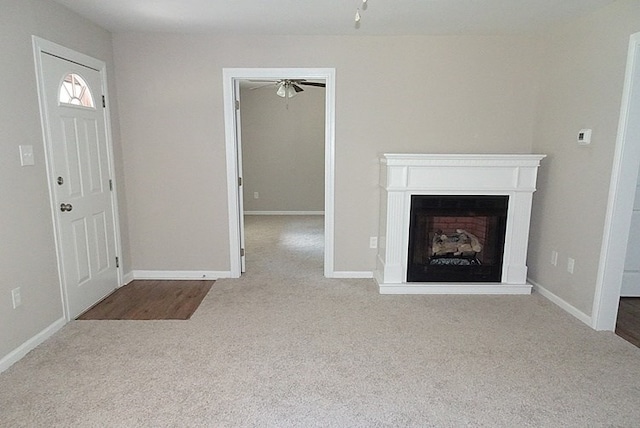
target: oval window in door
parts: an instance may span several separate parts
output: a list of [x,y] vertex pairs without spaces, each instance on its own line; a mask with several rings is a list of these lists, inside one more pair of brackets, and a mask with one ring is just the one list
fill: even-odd
[[61,84],[59,91],[59,103],[92,108],[95,108],[93,97],[89,88],[84,79],[76,73],[71,73],[66,75]]

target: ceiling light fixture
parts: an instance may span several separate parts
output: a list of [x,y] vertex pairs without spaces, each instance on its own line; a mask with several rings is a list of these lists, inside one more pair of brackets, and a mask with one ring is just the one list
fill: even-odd
[[362,0],[362,4],[361,7],[357,7],[356,13],[355,14],[355,18],[356,28],[359,28],[360,23],[361,19],[361,9],[363,11],[367,9],[367,0]]
[[278,88],[276,92],[277,95],[284,98],[291,98],[295,96],[299,92],[296,88],[293,82],[289,80],[283,80],[278,84]]

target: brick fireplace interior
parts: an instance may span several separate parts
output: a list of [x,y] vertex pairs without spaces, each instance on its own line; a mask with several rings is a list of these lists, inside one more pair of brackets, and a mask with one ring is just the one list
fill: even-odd
[[443,196],[431,195],[412,195],[411,202],[407,275],[407,282],[501,282],[508,202],[508,196],[460,195]]

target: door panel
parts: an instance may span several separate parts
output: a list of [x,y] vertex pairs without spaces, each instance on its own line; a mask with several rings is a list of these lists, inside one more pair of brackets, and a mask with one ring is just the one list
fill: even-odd
[[86,227],[86,222],[84,218],[80,218],[71,222],[71,229],[73,237],[73,251],[67,251],[67,257],[74,259],[70,261],[70,265],[75,266],[76,276],[76,281],[77,285],[81,285],[90,279],[90,273],[89,262],[90,258],[88,250],[88,243]]
[[[61,259],[62,274],[69,318],[74,318],[114,290],[118,284],[116,261],[115,225],[113,214],[113,201],[110,186],[108,146],[106,135],[106,125],[103,107],[97,103],[92,107],[68,104],[59,101],[59,89],[65,77],[71,73],[77,74],[85,81],[95,100],[101,95],[102,76],[99,71],[43,53],[42,64],[47,131],[49,136],[50,170],[54,184],[54,201]],[[61,210],[62,204],[72,209]]]
[[109,268],[109,252],[107,238],[109,232],[107,228],[106,217],[103,212],[93,215],[93,241],[95,245],[96,272],[100,273]]

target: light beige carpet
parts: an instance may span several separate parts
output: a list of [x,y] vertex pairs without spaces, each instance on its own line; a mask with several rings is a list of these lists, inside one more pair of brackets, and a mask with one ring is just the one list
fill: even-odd
[[238,280],[218,280],[190,321],[74,321],[0,376],[0,427],[197,427],[449,427],[472,426],[503,427],[591,427],[640,425],[640,350],[610,332],[595,332],[539,296],[380,296],[373,281],[322,278],[322,218],[309,217],[247,217],[248,273]]

